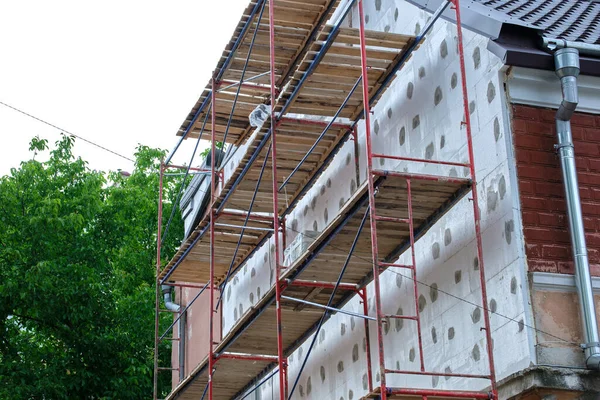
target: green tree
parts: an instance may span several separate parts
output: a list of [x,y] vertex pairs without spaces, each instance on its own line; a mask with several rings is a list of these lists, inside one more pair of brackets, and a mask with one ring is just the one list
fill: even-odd
[[[43,163],[35,159],[38,153],[49,151],[47,141],[36,138],[31,141],[32,158],[0,179],[0,399],[133,399],[148,398],[152,392],[154,329],[154,287],[158,189],[158,170],[164,151],[138,146],[135,168],[129,177],[117,172],[105,173],[89,169],[85,161],[72,155],[74,138],[64,135]],[[163,248],[163,262],[172,256],[183,235],[181,218],[177,212]],[[165,215],[170,213],[178,182],[165,179]],[[163,343],[161,350],[161,365],[170,365],[169,343]],[[162,392],[169,391],[171,374],[164,372],[159,379]],[[161,322],[163,329],[172,321],[172,315],[163,315]]]
[[[210,153],[211,149],[211,146],[209,146],[206,148],[199,154],[200,158],[206,158],[206,156]],[[218,149],[225,149],[225,145],[224,142],[216,142],[214,146]],[[211,143],[209,142],[208,142],[209,144]]]

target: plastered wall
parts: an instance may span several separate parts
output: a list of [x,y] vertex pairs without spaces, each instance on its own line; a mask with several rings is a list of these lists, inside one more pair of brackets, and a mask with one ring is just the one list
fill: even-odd
[[[194,368],[206,358],[209,350],[209,329],[208,324],[210,295],[208,291],[204,291],[195,301],[187,311],[186,331],[184,332],[185,338],[185,376],[189,375]],[[196,288],[178,288],[175,290],[176,296],[176,300],[184,306],[192,302],[200,290]],[[173,341],[171,356],[171,364],[172,368],[179,368],[179,341]],[[219,322],[222,309],[220,309],[216,316],[213,331],[214,338],[219,338],[221,333],[221,327]],[[179,371],[172,371],[172,385],[174,389],[179,383]],[[179,326],[178,322],[173,328],[173,334],[169,337],[180,338]],[[215,294],[215,302],[218,298],[218,294]]]
[[[485,267],[493,333],[497,375],[499,379],[528,366],[531,361],[529,325],[522,245],[515,207],[510,148],[507,144],[508,123],[499,60],[486,50],[487,39],[465,30],[465,52],[476,167],[482,224]],[[476,256],[472,202],[466,197],[437,223],[416,245],[418,276],[418,305],[421,313],[425,368],[430,371],[481,374],[488,372],[481,303],[480,263]],[[467,153],[455,25],[439,20],[424,43],[400,72],[374,110],[371,127],[374,151],[392,155],[467,162]],[[339,314],[332,317],[323,327],[312,355],[293,395],[293,399],[358,399],[367,392],[365,324],[362,319]],[[359,161],[355,159],[354,141],[346,143],[330,166],[287,219],[287,243],[304,231],[321,231],[366,178],[364,121],[359,127]],[[226,289],[223,312],[224,335],[247,309],[261,298],[274,281],[273,247],[271,241],[255,254],[232,280]],[[367,29],[416,34],[426,25],[429,15],[401,1],[378,0],[365,2]],[[418,370],[420,358],[414,321],[393,321],[384,329],[385,363],[388,368]],[[387,271],[382,276],[383,313],[414,315],[413,281],[405,272]],[[432,388],[483,389],[489,382],[451,378],[388,375],[388,385]],[[445,167],[374,159],[374,168],[465,177],[469,171],[462,167]],[[289,359],[290,390],[308,348],[310,338]],[[249,398],[275,399],[278,395],[276,375]],[[375,323],[369,323],[374,385],[379,383]],[[356,297],[345,308],[362,314],[362,305]],[[369,313],[374,316],[373,287],[368,285]],[[354,12],[350,24],[359,16]],[[357,178],[356,161],[361,172]],[[404,254],[401,262],[409,262]]]

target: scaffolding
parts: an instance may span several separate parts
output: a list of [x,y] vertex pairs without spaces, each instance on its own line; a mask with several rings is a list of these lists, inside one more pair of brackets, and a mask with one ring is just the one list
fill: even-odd
[[[350,0],[340,5],[340,0],[254,0],[249,4],[208,86],[178,133],[182,138],[201,138],[204,131],[209,132],[213,155],[218,141],[241,146],[242,156],[227,180],[211,156],[211,181],[209,210],[166,267],[161,265],[162,209],[162,178],[169,165],[174,151],[161,166],[158,227],[154,400],[157,396],[158,371],[174,369],[158,366],[158,345],[202,292],[208,292],[209,302],[207,357],[169,394],[168,399],[242,399],[276,374],[279,380],[279,399],[291,399],[299,379],[288,383],[287,357],[314,333],[315,337],[331,313],[349,313],[340,308],[356,295],[360,297],[365,313],[352,315],[364,319],[367,349],[368,399],[497,399],[489,313],[484,306],[484,325],[489,371],[486,375],[453,374],[426,370],[424,360],[419,309],[415,243],[447,212],[469,193],[472,199],[482,304],[487,305],[486,285],[465,66],[459,0],[444,1],[418,36],[366,30],[362,0]],[[451,7],[456,17],[468,161],[464,163],[403,157],[372,152],[370,112],[404,64],[419,47],[435,23]],[[298,259],[288,265],[283,265],[282,249],[286,247],[285,220],[347,140],[357,141],[358,122],[365,120],[367,179]],[[230,278],[269,239],[275,246],[275,285],[222,336],[216,339],[213,334],[220,297]],[[385,365],[383,325],[394,319],[402,319],[417,324],[419,371],[393,369]],[[388,269],[408,269],[414,284],[415,315],[385,315],[382,311],[379,274]],[[484,391],[434,390],[387,386],[386,375],[394,374],[489,379],[489,388]],[[201,287],[199,294],[181,311],[167,332],[159,333],[160,285]],[[398,172],[373,168],[373,160],[380,158],[465,167],[471,172],[468,178]],[[271,105],[269,120],[256,129],[250,126],[247,115],[259,104]],[[367,284],[373,282],[376,317],[368,316]],[[353,10],[358,8],[358,28],[342,27]],[[373,382],[371,355],[377,352],[379,382]],[[375,350],[368,337],[370,324],[376,324]],[[407,251],[412,261],[405,265],[394,260]],[[314,338],[298,374],[299,378],[314,345]],[[322,314],[301,311],[306,308],[323,310]],[[336,25],[326,24],[335,15]]]

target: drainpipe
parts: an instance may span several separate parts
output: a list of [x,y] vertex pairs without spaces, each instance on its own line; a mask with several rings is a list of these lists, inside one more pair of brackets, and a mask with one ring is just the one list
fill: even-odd
[[542,37],[542,47],[543,47],[549,50],[554,51],[564,48],[573,48],[578,50],[580,54],[589,56],[596,57],[600,56],[600,46],[596,44],[590,44],[581,42],[577,42],[569,41],[561,39],[554,38]]
[[575,278],[583,325],[584,341],[582,345],[585,355],[587,368],[600,370],[600,345],[587,251],[575,161],[575,157],[570,120],[578,104],[577,77],[580,71],[579,64],[579,51],[574,48],[560,48],[554,53],[556,73],[561,82],[562,94],[562,101],[555,118],[558,141],[556,148],[559,155],[562,169],[567,210],[575,269]]
[[172,287],[168,285],[162,285],[161,287],[165,306],[168,310],[176,312],[179,312],[181,307],[177,304],[173,302],[171,297]]
[[[185,377],[186,331],[186,326],[187,312],[183,312],[180,316],[178,321],[179,343],[178,347],[179,369],[179,381],[181,382]],[[172,301],[172,287],[168,285],[161,285],[165,307],[169,310],[175,312],[180,312],[181,306]]]
[[178,325],[179,339],[178,353],[179,357],[179,380],[180,382],[184,380],[186,376],[185,371],[185,365],[186,343],[186,327],[187,311],[184,311],[181,315]]

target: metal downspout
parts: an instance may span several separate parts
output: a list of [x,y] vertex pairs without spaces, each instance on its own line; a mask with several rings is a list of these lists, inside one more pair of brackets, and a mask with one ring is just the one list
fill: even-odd
[[[187,312],[185,308],[179,319],[178,324],[179,339],[178,352],[179,364],[178,362],[179,379],[180,383],[185,377],[185,350],[186,336],[185,332]],[[172,286],[166,285],[161,286],[165,308],[174,312],[181,312],[181,306],[172,301]]]
[[562,94],[562,101],[555,118],[558,141],[556,148],[559,155],[562,169],[567,210],[575,269],[575,279],[583,325],[584,342],[581,346],[584,350],[587,368],[600,370],[600,345],[587,250],[577,176],[573,141],[570,120],[578,104],[577,77],[580,71],[579,64],[579,51],[574,48],[561,48],[554,53],[556,73],[561,82]]
[[179,363],[179,380],[180,382],[184,380],[186,376],[185,365],[186,342],[186,338],[187,334],[186,330],[187,310],[183,310],[178,323],[179,343],[178,347]]
[[162,285],[161,288],[162,290],[165,307],[169,310],[175,312],[179,312],[181,307],[177,304],[173,302],[171,297],[172,287],[168,285]]

